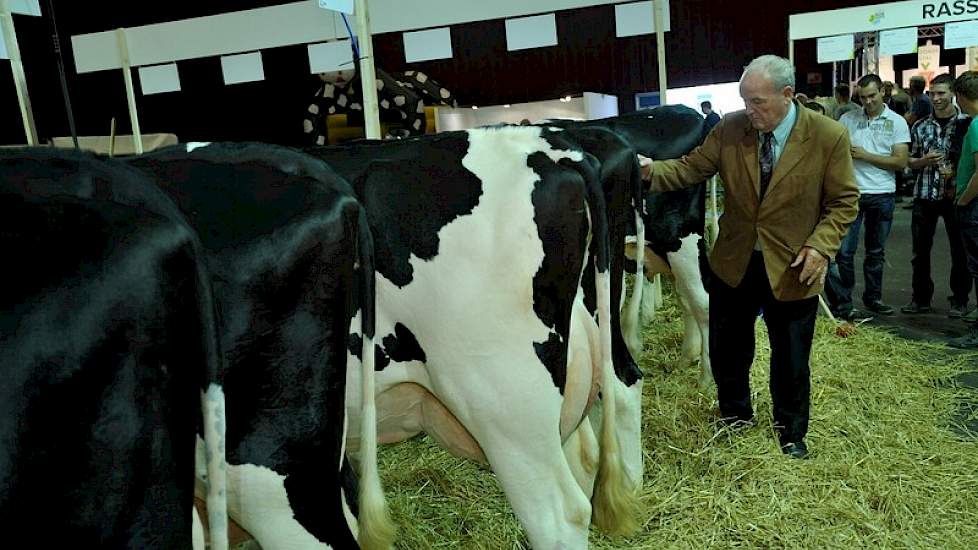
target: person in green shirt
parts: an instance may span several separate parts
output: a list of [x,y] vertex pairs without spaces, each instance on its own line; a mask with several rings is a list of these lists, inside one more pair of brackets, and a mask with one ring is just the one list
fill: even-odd
[[[978,95],[978,71],[966,71],[955,80],[954,89],[958,106],[973,118],[964,139],[961,154],[958,163],[956,181],[956,216],[966,252],[969,272],[978,284],[978,199],[978,176],[976,176],[976,157],[978,157]],[[978,347],[978,319],[971,325],[968,334],[951,340],[947,343],[952,347],[973,349]]]

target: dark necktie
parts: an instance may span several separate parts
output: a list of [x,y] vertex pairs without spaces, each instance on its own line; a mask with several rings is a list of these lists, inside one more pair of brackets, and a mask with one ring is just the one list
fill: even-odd
[[772,175],[775,163],[773,145],[773,132],[767,132],[763,134],[763,141],[760,152],[760,192],[759,199],[763,199]]

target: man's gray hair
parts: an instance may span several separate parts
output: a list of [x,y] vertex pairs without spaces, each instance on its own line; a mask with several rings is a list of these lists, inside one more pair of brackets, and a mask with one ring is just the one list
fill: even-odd
[[751,61],[745,68],[741,79],[749,73],[759,73],[764,75],[772,80],[775,90],[779,92],[786,86],[795,89],[795,69],[789,60],[775,55],[768,54],[760,56]]

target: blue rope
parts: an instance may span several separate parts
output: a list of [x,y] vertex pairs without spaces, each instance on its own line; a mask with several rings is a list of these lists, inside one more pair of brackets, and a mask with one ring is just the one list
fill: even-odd
[[345,13],[341,13],[343,20],[349,35],[350,36],[355,58],[354,57],[354,62],[358,61],[360,58],[358,43],[357,37],[355,36],[350,27]]

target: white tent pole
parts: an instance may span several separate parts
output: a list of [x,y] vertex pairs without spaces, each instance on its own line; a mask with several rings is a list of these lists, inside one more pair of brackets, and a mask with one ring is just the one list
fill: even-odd
[[666,67],[664,36],[663,11],[663,3],[669,0],[653,0],[653,6],[655,27],[656,35],[658,71],[659,95],[660,105],[667,105],[667,90]]
[[11,68],[28,145],[38,145],[38,139],[26,83],[26,78],[23,67],[8,0],[0,0],[0,28],[4,37],[6,48],[10,58]]
[[143,154],[143,147],[132,81],[129,54],[124,27],[116,30],[120,57],[125,84],[129,108],[135,152],[138,154]]
[[381,139],[378,99],[376,84],[376,75],[372,49],[372,37],[370,29],[369,14],[367,6],[367,0],[355,0],[355,10],[360,60],[360,71],[363,100],[365,131],[367,139]]
[[[788,46],[788,57],[790,62],[794,67],[794,40],[789,39]],[[790,28],[789,30],[789,35],[790,33]]]

